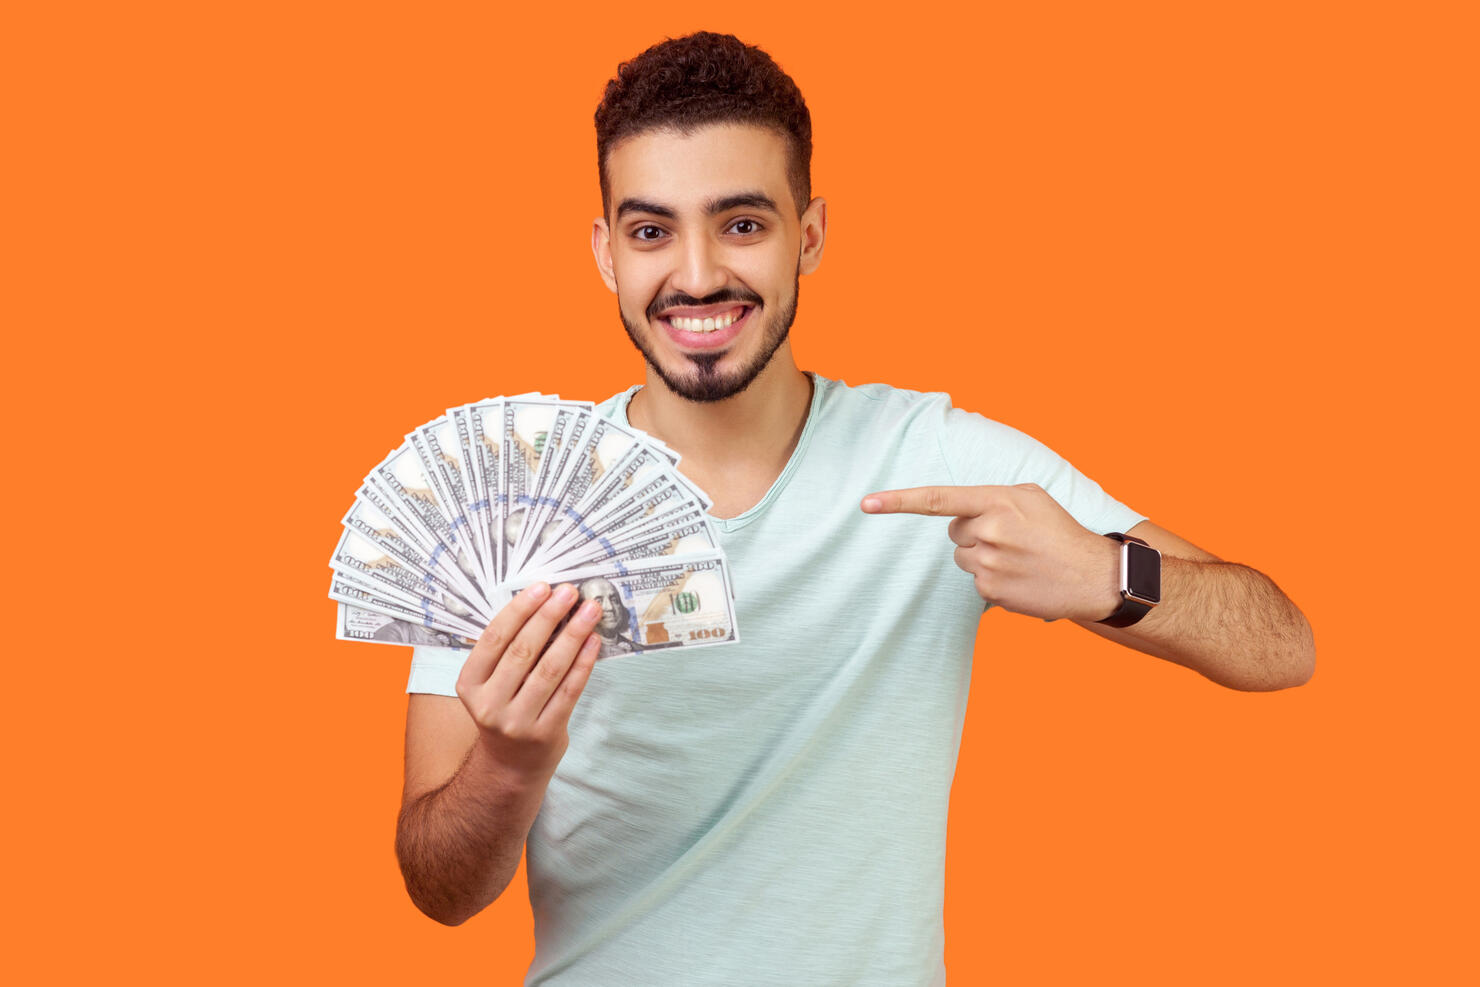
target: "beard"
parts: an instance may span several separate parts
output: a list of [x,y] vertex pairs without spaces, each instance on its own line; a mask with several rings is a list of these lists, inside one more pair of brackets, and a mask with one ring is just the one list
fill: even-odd
[[[681,357],[685,365],[681,371],[671,371],[660,364],[638,325],[628,320],[619,303],[619,316],[631,341],[669,390],[690,401],[698,403],[719,402],[743,392],[769,364],[776,352],[786,340],[796,317],[799,294],[799,269],[791,297],[760,330],[762,334],[762,348],[749,363],[728,372],[721,372],[718,365],[728,350],[687,355]],[[672,304],[710,305],[728,301],[751,302],[760,316],[765,314],[764,307],[754,292],[723,290],[703,299],[657,299],[647,312],[650,327],[655,312]]]

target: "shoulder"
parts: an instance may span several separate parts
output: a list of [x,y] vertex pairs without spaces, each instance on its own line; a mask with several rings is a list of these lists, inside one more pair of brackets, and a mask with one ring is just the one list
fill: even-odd
[[844,382],[817,377],[817,386],[824,391],[820,407],[826,415],[858,425],[879,428],[906,428],[932,434],[946,445],[961,441],[1008,445],[1037,444],[1035,440],[1013,427],[955,406],[950,394],[943,392],[922,392],[879,383],[851,386]]
[[819,406],[829,428],[840,434],[863,438],[891,455],[904,457],[917,465],[928,460],[944,465],[947,483],[1004,484],[1033,480],[1054,472],[1060,458],[1038,440],[1013,426],[955,406],[950,393],[924,392],[877,383],[854,386],[817,377],[818,386],[824,390]]
[[944,413],[951,405],[950,395],[940,392],[924,392],[895,387],[887,384],[874,383],[852,386],[845,382],[813,375],[818,392],[816,406],[824,419],[878,427],[907,426],[938,427]]

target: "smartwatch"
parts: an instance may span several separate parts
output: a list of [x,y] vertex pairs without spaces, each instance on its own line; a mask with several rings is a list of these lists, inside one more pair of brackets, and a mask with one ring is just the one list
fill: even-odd
[[1120,566],[1119,587],[1122,600],[1120,605],[1111,615],[1098,622],[1113,627],[1124,627],[1136,623],[1161,601],[1161,554],[1141,539],[1118,532],[1110,532],[1105,536],[1120,542]]

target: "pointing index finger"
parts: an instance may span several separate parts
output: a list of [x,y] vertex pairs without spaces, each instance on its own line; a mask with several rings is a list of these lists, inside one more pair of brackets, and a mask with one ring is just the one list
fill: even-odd
[[974,516],[980,513],[982,508],[978,498],[973,495],[974,488],[954,486],[929,486],[874,493],[866,496],[861,503],[861,509],[866,513],[876,514],[909,513],[931,516]]

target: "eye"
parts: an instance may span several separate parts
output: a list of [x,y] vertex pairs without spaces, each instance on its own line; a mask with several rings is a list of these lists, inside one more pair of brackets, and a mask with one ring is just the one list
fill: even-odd
[[646,241],[653,241],[659,239],[664,235],[664,231],[658,226],[650,224],[646,224],[633,230],[631,235],[636,239]]
[[758,222],[752,219],[744,218],[733,221],[729,227],[730,231],[742,236],[750,235],[761,231],[762,227]]

